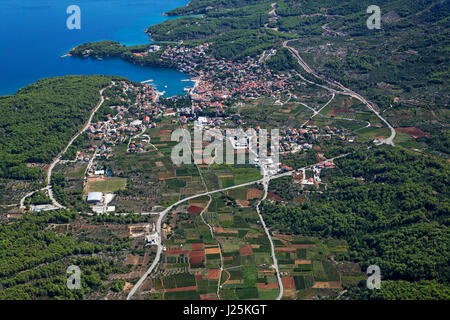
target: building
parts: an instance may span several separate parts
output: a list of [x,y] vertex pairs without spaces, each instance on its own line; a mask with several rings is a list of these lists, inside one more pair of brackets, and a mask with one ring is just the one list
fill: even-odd
[[238,136],[232,137],[234,136],[230,137],[230,141],[234,149],[239,150],[243,149],[247,149],[249,146],[248,138],[246,136],[236,137]]
[[49,211],[58,210],[59,208],[55,206],[48,204],[44,205],[36,205],[31,207],[32,211],[34,212]]
[[99,192],[90,192],[87,197],[87,202],[91,204],[98,204],[103,202],[103,193]]
[[155,233],[150,234],[145,237],[146,243],[148,245],[156,245],[158,244],[160,240],[159,238],[159,234],[155,232]]
[[153,53],[159,51],[161,47],[157,45],[150,45],[148,51],[148,53]]

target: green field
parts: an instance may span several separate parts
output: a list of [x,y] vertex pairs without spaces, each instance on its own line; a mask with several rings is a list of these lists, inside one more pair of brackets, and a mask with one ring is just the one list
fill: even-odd
[[89,192],[96,192],[111,193],[115,192],[119,190],[124,190],[126,186],[127,182],[127,178],[107,178],[106,180],[102,181],[90,181],[87,186],[88,193]]

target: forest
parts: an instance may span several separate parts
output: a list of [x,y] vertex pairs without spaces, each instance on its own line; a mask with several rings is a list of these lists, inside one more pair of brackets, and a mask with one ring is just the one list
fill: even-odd
[[[406,281],[410,285],[417,285],[416,281],[427,280],[434,284],[448,285],[450,279],[449,254],[450,233],[448,229],[450,204],[449,199],[450,167],[447,162],[395,148],[385,146],[366,151],[360,151],[335,161],[342,175],[335,177],[324,193],[311,193],[307,202],[299,206],[265,202],[262,208],[264,218],[271,229],[289,233],[343,239],[347,240],[350,246],[350,254],[335,259],[350,260],[360,262],[363,270],[373,264],[380,266],[384,280],[392,280],[391,287],[400,280]],[[391,288],[390,295],[395,294],[395,290]],[[400,286],[405,286],[404,282],[398,282]]]
[[26,165],[31,163],[40,164],[49,164],[54,157],[65,147],[70,140],[88,119],[90,112],[100,100],[99,90],[109,84],[112,79],[123,79],[118,77],[96,76],[67,76],[40,80],[20,90],[14,96],[4,96],[0,98],[0,112],[2,116],[0,120],[0,177],[16,179],[38,179],[42,174],[41,169]]
[[[129,238],[117,238],[107,243],[86,237],[78,239],[71,235],[60,235],[46,227],[51,224],[63,224],[72,222],[80,216],[75,212],[63,210],[59,211],[26,214],[20,221],[0,225],[0,300],[60,299],[71,300],[79,300],[94,292],[110,286],[107,282],[110,273],[123,271],[111,257],[129,247]],[[77,265],[81,270],[81,289],[69,290],[66,285],[67,275],[66,270],[69,265]],[[112,287],[116,286],[113,282]]]
[[103,41],[85,43],[78,46],[71,50],[70,54],[75,57],[80,57],[87,58],[85,57],[102,58],[120,58],[129,62],[143,66],[161,67],[170,68],[176,68],[176,65],[169,61],[160,59],[162,52],[165,50],[165,46],[157,52],[141,56],[136,56],[135,53],[142,53],[148,50],[149,45],[126,46],[114,41],[103,40]]

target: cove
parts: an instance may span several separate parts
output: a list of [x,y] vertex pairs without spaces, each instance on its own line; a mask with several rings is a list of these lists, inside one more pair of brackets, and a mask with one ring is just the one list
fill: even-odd
[[[0,5],[2,16],[0,23],[0,36],[2,40],[0,55],[0,95],[13,94],[19,89],[42,78],[74,74],[81,75],[101,74],[122,76],[134,81],[142,81],[151,79],[159,91],[166,91],[165,97],[184,93],[183,89],[187,83],[180,80],[189,79],[189,76],[172,69],[139,66],[117,59],[105,59],[101,61],[71,57],[61,58],[64,54],[77,45],[87,42],[105,40],[118,41],[126,45],[147,44],[150,40],[144,32],[146,28],[169,19],[163,13],[186,4],[188,0],[172,0],[168,1],[154,0],[69,0],[42,0],[38,3],[34,0],[1,0]],[[74,3],[81,8],[81,30],[68,30],[66,24],[68,16],[66,9]]]

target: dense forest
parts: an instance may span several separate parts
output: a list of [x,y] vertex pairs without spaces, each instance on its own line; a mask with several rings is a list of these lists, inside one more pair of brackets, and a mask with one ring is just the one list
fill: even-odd
[[[394,295],[405,286],[428,286],[425,282],[417,285],[416,281],[427,280],[430,286],[437,287],[448,286],[450,278],[449,254],[450,233],[448,229],[450,204],[449,200],[450,168],[446,162],[390,147],[379,147],[369,151],[361,151],[335,161],[342,175],[335,177],[324,193],[310,193],[309,201],[300,206],[292,206],[265,202],[262,210],[264,218],[271,228],[290,233],[347,239],[351,250],[348,256],[336,257],[336,259],[350,259],[361,263],[363,270],[373,264],[380,266],[384,280],[396,280],[389,283],[385,297],[379,293],[378,298],[402,298]],[[447,288],[445,297],[450,298]]]
[[[9,224],[0,224],[0,300],[57,299],[79,300],[94,292],[110,286],[107,282],[108,274],[123,271],[111,257],[129,247],[129,238],[117,238],[107,243],[85,237],[77,239],[71,235],[59,235],[55,231],[47,230],[49,224],[63,224],[72,222],[79,218],[76,212],[66,211],[31,213],[24,216],[20,221]],[[66,270],[69,265],[78,265],[81,270],[81,289],[69,290],[66,285],[67,275]]]
[[120,58],[132,63],[144,66],[175,68],[177,66],[170,61],[160,59],[165,47],[157,52],[144,55],[135,55],[135,53],[142,53],[148,51],[149,45],[142,45],[130,46],[128,47],[119,43],[119,42],[104,40],[105,41],[93,42],[89,42],[78,46],[71,50],[70,54],[75,57],[112,58]]
[[42,173],[39,168],[27,166],[28,163],[48,164],[67,144],[70,139],[79,130],[89,117],[91,111],[100,100],[99,90],[109,84],[113,78],[105,76],[67,76],[41,80],[18,91],[15,95],[0,97],[0,112],[2,116],[0,120],[0,177],[18,179],[37,179]]

